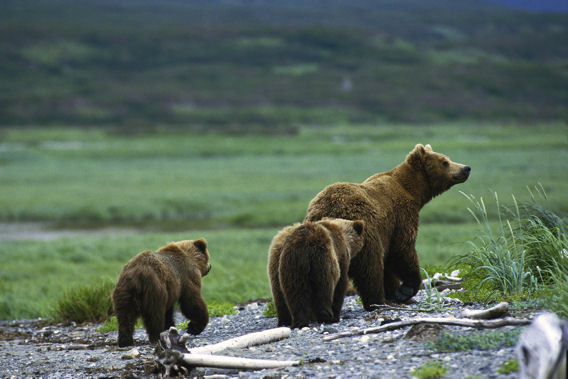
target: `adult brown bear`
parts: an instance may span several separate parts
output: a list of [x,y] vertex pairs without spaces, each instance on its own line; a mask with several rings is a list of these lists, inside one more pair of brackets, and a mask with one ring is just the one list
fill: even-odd
[[268,272],[274,301],[277,312],[279,326],[288,325],[294,328],[307,326],[310,321],[329,323],[338,322],[348,283],[348,271],[350,259],[358,253],[363,244],[362,232],[364,228],[364,222],[339,219],[325,219],[320,221],[294,225],[283,229],[274,237],[269,250]]
[[173,242],[155,252],[145,251],[137,255],[127,263],[120,274],[112,296],[114,307],[119,325],[118,346],[126,346],[133,345],[133,334],[136,320],[141,315],[151,343],[157,342],[161,332],[174,325],[173,313],[175,304],[179,301],[182,314],[191,321],[186,329],[193,334],[199,334],[208,324],[209,318],[207,306],[201,294],[201,278],[207,274],[211,268],[207,243],[204,239]]
[[421,280],[418,257],[415,248],[419,219],[419,211],[430,200],[456,184],[464,182],[469,178],[471,167],[453,162],[445,155],[432,151],[430,145],[417,144],[403,162],[390,171],[376,174],[370,177],[362,183],[337,183],[324,188],[309,204],[305,221],[315,221],[327,217],[340,218],[365,221],[364,246],[358,255],[351,261],[349,275],[361,297],[366,310],[370,310],[372,304],[383,304],[387,300],[405,302],[417,293]]

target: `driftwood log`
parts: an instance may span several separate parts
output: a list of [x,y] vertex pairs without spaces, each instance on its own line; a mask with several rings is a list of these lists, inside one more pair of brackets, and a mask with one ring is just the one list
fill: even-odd
[[509,304],[506,302],[502,302],[486,310],[475,310],[463,309],[462,315],[467,318],[478,319],[493,319],[498,318],[503,316],[508,313],[509,308]]
[[195,354],[210,354],[230,348],[242,348],[269,343],[290,337],[291,329],[287,327],[286,326],[248,334],[227,340],[219,343],[190,349],[188,353]]
[[478,328],[482,329],[487,328],[496,328],[509,325],[527,325],[532,321],[525,319],[506,318],[493,320],[480,320],[460,318],[459,319],[445,318],[417,318],[419,319],[403,320],[405,321],[394,322],[381,326],[344,332],[330,335],[322,337],[324,341],[329,341],[341,338],[353,336],[384,332],[418,324],[429,324],[450,325],[468,327]]
[[207,367],[242,369],[261,369],[285,367],[300,364],[300,361],[287,361],[243,358],[211,354],[230,348],[243,348],[280,340],[289,337],[291,332],[289,328],[277,328],[249,334],[224,341],[217,344],[195,348],[188,350],[185,344],[190,336],[186,333],[180,333],[175,327],[171,327],[168,331],[162,332],[160,336],[160,343],[163,351],[157,359],[159,372],[167,377],[179,374],[187,375],[196,366]]

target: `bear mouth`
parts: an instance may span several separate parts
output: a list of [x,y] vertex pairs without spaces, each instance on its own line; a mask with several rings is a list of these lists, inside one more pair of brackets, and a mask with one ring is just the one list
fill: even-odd
[[463,172],[457,175],[454,175],[453,179],[458,183],[462,183],[466,181],[469,177],[469,174]]

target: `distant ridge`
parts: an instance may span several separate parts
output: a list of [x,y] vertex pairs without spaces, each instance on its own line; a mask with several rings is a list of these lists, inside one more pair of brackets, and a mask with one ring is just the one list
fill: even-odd
[[489,2],[504,5],[513,8],[535,11],[568,12],[568,0],[483,0]]

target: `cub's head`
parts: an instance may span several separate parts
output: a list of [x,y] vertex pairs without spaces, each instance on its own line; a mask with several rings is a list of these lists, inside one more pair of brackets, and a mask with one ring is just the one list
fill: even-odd
[[199,270],[202,276],[204,276],[208,274],[211,268],[209,261],[210,256],[207,247],[207,241],[203,238],[196,240],[184,240],[170,243],[166,246],[160,249],[159,251],[163,251],[178,252],[183,254],[188,257],[191,261]]
[[365,225],[365,222],[361,220],[349,220],[337,218],[325,218],[319,222],[333,224],[340,228],[344,235],[346,243],[349,248],[350,253],[350,257],[353,258],[362,248],[364,244],[364,240],[363,233]]
[[471,167],[456,162],[452,162],[448,156],[438,153],[433,151],[430,145],[424,146],[418,143],[407,157],[405,161],[415,169],[423,172],[432,192],[432,197],[440,194],[456,184],[465,182],[468,178],[471,171]]

